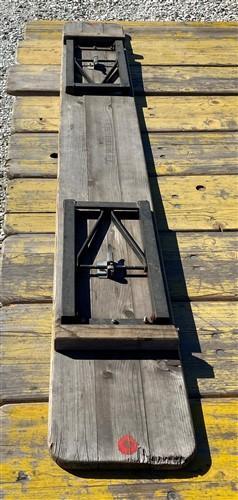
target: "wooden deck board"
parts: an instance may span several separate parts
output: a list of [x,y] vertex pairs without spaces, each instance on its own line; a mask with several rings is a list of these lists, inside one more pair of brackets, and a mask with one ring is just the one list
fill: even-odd
[[[238,67],[215,67],[204,66],[200,67],[188,66],[143,66],[139,64],[132,64],[130,68],[134,92],[139,95],[144,93],[153,95],[178,93],[183,94],[190,94],[217,95],[215,94],[229,95],[238,93]],[[17,64],[9,68],[7,89],[9,94],[20,96],[23,95],[59,95],[60,87],[60,65]]]
[[[182,300],[188,297],[192,300],[223,300],[237,297],[236,284],[234,280],[236,249],[236,233],[231,232],[209,233],[192,232],[192,233],[161,234],[161,239],[168,281],[172,298]],[[33,235],[22,235],[10,236],[4,241],[3,250],[3,260],[2,277],[1,302],[5,304],[25,302],[50,301],[52,297],[54,245],[54,236],[45,234]],[[184,278],[186,282],[185,287]]]
[[[208,175],[213,174],[220,175],[238,173],[237,159],[238,155],[238,133],[227,132],[183,133],[160,133],[142,134],[148,172],[150,176],[175,175]],[[58,133],[16,133],[11,136],[8,157],[8,178],[55,178],[57,174],[58,150]]]
[[[233,36],[223,37],[222,40],[218,38],[210,36],[196,36],[185,38],[171,36],[165,37],[160,37],[158,31],[148,36],[145,31],[142,38],[135,32],[130,40],[131,48],[133,52],[132,60],[141,62],[145,65],[193,65],[195,60],[195,65],[204,65],[208,66],[221,65],[237,65],[237,52],[238,46],[237,37],[237,33]],[[19,42],[17,54],[17,62],[21,64],[60,64],[62,47],[61,46],[61,33],[59,33],[59,37],[54,39],[53,45],[47,38],[41,39],[28,38]],[[128,60],[132,61],[130,55]]]
[[[236,499],[236,493],[235,424],[237,409],[237,401],[232,399],[214,399],[204,401],[202,405],[203,419],[199,402],[192,400],[192,410],[197,434],[198,450],[196,459],[189,470],[174,472],[172,476],[170,471],[161,473],[154,478],[147,476],[143,478],[127,477],[122,478],[119,474],[110,478],[93,478],[75,477],[64,471],[51,460],[46,447],[47,425],[47,403],[12,405],[6,405],[1,409],[2,417],[2,424],[5,436],[3,451],[4,475],[4,483],[3,490],[9,498],[28,498],[32,500],[42,497],[49,498],[54,498],[57,491],[57,497],[83,500],[89,498],[102,500],[123,498],[127,499],[158,498],[164,499],[171,491],[178,495],[183,500],[192,499],[201,495],[207,499],[211,499],[215,493],[221,498]],[[208,442],[212,460],[209,453]]]
[[[206,37],[210,36],[224,40],[224,44],[227,37],[230,38],[234,38],[238,31],[238,26],[236,21],[201,22],[195,21],[178,22],[170,21],[137,21],[117,20],[116,23],[122,26],[125,32],[132,35],[136,34],[143,37],[146,34],[156,34],[161,37],[169,37],[174,36],[182,38]],[[56,38],[61,35],[64,25],[67,21],[53,19],[55,20],[32,20],[27,22],[25,28],[24,39],[32,38],[36,39],[41,38],[46,38],[51,36]],[[115,21],[106,21],[105,19],[104,23],[115,23]],[[91,21],[91,24],[95,24],[96,21]]]
[[[185,230],[234,230],[238,228],[237,212],[235,200],[238,194],[238,177],[227,175],[196,175],[198,176],[162,177],[157,180],[152,178],[150,183],[155,205],[157,210],[158,228],[164,229],[163,213],[165,213],[167,229],[180,231]],[[8,183],[7,213],[25,213],[29,214],[42,213],[42,229],[45,225],[44,213],[51,213],[55,211],[57,181],[53,179],[16,179]]]
[[[180,331],[181,353],[190,397],[197,397],[199,392],[202,397],[221,396],[230,396],[236,394],[237,385],[236,381],[237,343],[236,336],[238,308],[237,302],[193,302],[193,304],[173,302],[173,308],[176,324]],[[0,310],[0,325],[2,333],[2,350],[3,356],[2,373],[3,381],[0,398],[1,402],[40,400],[48,397],[50,356],[52,304],[39,304],[20,304],[5,306]]]
[[[236,111],[238,100],[238,96],[178,96],[147,96],[146,100],[142,97],[138,97],[136,100],[141,130],[166,132],[187,131],[238,131],[238,119]],[[54,96],[45,96],[40,98],[35,96],[29,96],[25,97],[17,97],[15,102],[12,124],[14,132],[57,132],[59,127],[59,98]]]

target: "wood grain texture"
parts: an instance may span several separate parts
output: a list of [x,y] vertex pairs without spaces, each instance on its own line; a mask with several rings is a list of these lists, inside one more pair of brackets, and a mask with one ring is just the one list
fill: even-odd
[[[227,403],[223,400],[215,400],[209,413],[205,412],[207,432],[212,455],[212,467],[206,476],[200,473],[208,458],[203,455],[198,466],[191,471],[189,478],[181,478],[181,472],[176,479],[169,476],[162,480],[152,481],[111,480],[102,484],[102,480],[80,480],[76,477],[70,487],[68,481],[69,475],[58,468],[49,459],[45,448],[47,411],[45,408],[44,431],[42,424],[42,412],[38,410],[40,405],[17,405],[17,417],[8,407],[3,408],[8,413],[13,455],[8,455],[6,467],[7,474],[5,495],[10,498],[39,498],[39,490],[48,498],[54,497],[56,491],[64,497],[82,498],[90,496],[105,499],[123,497],[148,498],[155,495],[159,498],[170,498],[193,499],[201,495],[205,498],[236,498],[235,471],[231,480],[227,463],[233,467],[233,452],[226,440],[233,426],[231,416],[231,401],[226,416],[221,406]],[[8,388],[4,390],[4,401],[14,401],[19,395],[19,401],[33,398],[46,399],[48,391],[48,365],[51,312],[51,304],[18,304],[1,309],[4,314],[8,311],[7,332],[4,348],[5,357],[9,356],[9,363],[5,377],[8,382]],[[235,352],[233,340],[235,333],[234,327],[237,316],[234,303],[198,302],[193,305],[193,311],[200,337],[200,343],[203,353],[196,356],[200,362],[191,364],[186,348],[192,344],[191,349],[196,349],[197,343],[191,323],[187,318],[185,322],[189,337],[183,336],[185,350],[184,363],[188,366],[187,377],[197,371],[203,376],[199,380],[199,387],[201,394],[221,395],[232,394],[236,387],[236,367],[232,360]],[[230,173],[229,168],[234,172],[236,168],[237,154],[231,145],[222,146],[220,137],[214,146],[207,147],[205,134],[177,134],[175,150],[167,145],[165,135],[151,133],[150,142],[155,138],[155,147],[159,146],[162,138],[164,159],[155,153],[157,174],[194,174],[195,168],[198,174],[219,173]],[[164,37],[194,38],[194,33],[200,37],[209,36],[217,39],[236,37],[237,23],[171,23],[129,23],[129,29],[132,34],[135,29],[138,36],[144,37],[144,30],[158,32]],[[9,213],[9,230],[14,231],[54,231],[54,214],[44,214],[47,228],[43,227],[41,214],[30,215]],[[34,38],[60,39],[63,21],[34,21],[26,25],[27,36]],[[55,177],[56,160],[44,163],[24,162],[25,155],[14,167],[21,177],[23,168],[27,176],[32,176],[40,168],[43,176]],[[215,378],[204,378],[209,371],[199,364],[203,359],[206,354],[206,361],[214,371]],[[34,421],[34,427],[28,425],[22,430],[22,423]],[[28,481],[23,479],[18,469],[26,472]],[[178,317],[181,317],[183,304],[178,304]],[[41,338],[38,343],[38,333],[47,336],[47,342]],[[198,471],[198,483],[194,478],[194,469]],[[191,136],[193,136],[193,147],[188,146]],[[205,448],[200,437],[202,454]],[[178,149],[180,138],[184,145]],[[194,417],[200,413],[195,407]],[[27,308],[24,313],[18,307]],[[13,370],[19,365],[19,369],[17,373]],[[23,435],[27,436],[26,441],[22,441]],[[32,141],[36,134],[31,134]],[[189,394],[197,394],[196,390]],[[200,143],[200,136],[204,142]],[[211,134],[215,137],[220,134]]]
[[178,351],[179,345],[177,329],[172,325],[154,325],[150,327],[149,325],[139,325],[139,327],[134,325],[121,325],[117,326],[113,325],[85,325],[79,329],[77,325],[61,325],[55,327],[55,349],[59,351],[77,349],[93,349],[101,352],[106,349],[113,347],[112,342],[119,349],[127,350],[138,349],[142,352],[151,349],[171,350]]
[[[235,67],[228,67],[160,66],[142,66],[138,61],[138,64],[131,64],[130,67],[133,87],[136,94],[171,94],[178,93],[212,95],[220,94],[225,95],[237,94],[238,78],[238,69]],[[60,65],[17,64],[10,67],[8,74],[7,90],[9,94],[18,96],[29,95],[59,95],[60,87]]]
[[5,215],[4,220],[4,234],[9,236],[10,235],[28,233],[26,234],[37,233],[46,233],[46,234],[55,232],[55,213],[33,214],[29,215],[29,214],[10,213]]
[[[132,478],[118,475],[113,478],[95,478],[75,477],[57,466],[50,458],[45,445],[47,430],[47,403],[33,404],[11,405],[4,406],[1,410],[5,439],[2,454],[4,466],[4,481],[3,490],[9,498],[26,498],[31,500],[38,499],[40,494],[47,498],[55,498],[55,492],[63,498],[78,499],[96,498],[100,500],[106,500],[117,499],[121,496],[127,500],[133,497],[137,499],[157,497],[163,499],[175,494],[183,500],[192,499],[202,494],[205,499],[209,500],[214,496],[234,500],[236,496],[236,461],[235,457],[236,445],[236,424],[237,402],[233,399],[221,400],[216,399],[203,401],[201,410],[198,401],[192,401],[192,407],[197,433],[198,451],[196,459],[187,470],[175,472],[171,478],[171,472],[161,474],[155,478],[149,476]],[[208,448],[207,439],[212,457],[211,464]],[[206,426],[206,433],[204,433],[203,418]],[[232,456],[229,467],[225,466]]]
[[[184,22],[164,21],[137,21],[117,20],[117,24],[121,25],[126,33],[132,34],[136,33],[137,36],[143,36],[151,34],[163,35],[165,37],[175,36],[173,37],[192,38],[198,36],[202,37],[211,36],[218,38],[228,37],[235,38],[238,30],[238,23],[227,21],[209,22],[189,21]],[[58,38],[61,36],[65,22],[64,20],[57,20],[32,20],[27,22],[25,26],[24,38],[32,38],[34,39],[54,37]],[[104,21],[105,24],[115,23],[113,21]],[[89,21],[92,25],[96,23],[96,21]]]
[[9,178],[22,177],[37,177],[56,178],[57,174],[58,156],[58,134],[30,134],[15,134],[11,135],[9,144],[7,165]]
[[[190,337],[194,347],[193,348],[195,353],[197,346],[195,346],[193,338],[197,331],[201,338],[201,347],[204,342],[212,348],[213,344],[217,346],[216,341],[227,342],[229,346],[236,340],[237,312],[238,306],[237,302],[223,301],[191,302],[191,311],[189,310],[190,305],[185,302],[173,302],[174,313],[177,327],[179,327],[182,338],[185,336],[185,340]],[[51,335],[52,304],[33,303],[29,304],[21,303],[4,307],[0,309],[1,323],[1,331],[3,335],[8,337],[12,334],[20,339],[25,335],[28,337],[44,336],[45,340]],[[206,352],[205,347],[201,351]]]
[[12,132],[18,132],[54,132],[58,131],[59,125],[59,97],[48,97],[50,96],[39,99],[39,97],[17,97],[14,106],[14,111],[12,121]]
[[193,175],[228,174],[237,173],[238,169],[237,167],[238,147],[237,134],[233,133],[214,133],[210,132],[202,133],[182,133],[152,133],[147,136],[142,134],[149,175],[174,175],[178,176],[183,175]]
[[[139,115],[140,129],[144,131],[154,132],[159,131],[164,132],[169,131],[173,132],[178,131],[236,131],[238,128],[238,120],[236,110],[238,100],[237,96],[147,96],[146,100],[142,97],[137,97],[136,102]],[[16,97],[12,122],[12,127],[15,132],[57,132],[59,127],[59,98],[52,96],[45,96],[40,98],[35,96],[29,96],[25,97]]]
[[123,29],[120,25],[112,23],[106,23],[98,22],[95,24],[85,21],[69,21],[64,24],[64,34],[65,38],[74,36],[75,37],[79,36],[90,37],[94,36],[103,37],[115,37],[124,38],[124,33]]
[[[133,59],[147,65],[193,65],[195,60],[195,65],[217,66],[222,65],[224,66],[237,65],[237,54],[238,44],[236,35],[227,37],[223,36],[222,40],[212,36],[196,36],[184,38],[178,36],[175,43],[174,37],[160,37],[158,32],[146,34],[144,31],[143,37],[138,36],[135,31],[130,41],[133,54]],[[50,39],[39,39],[29,38],[19,42],[17,54],[17,62],[21,64],[60,64],[61,56],[61,34],[54,41],[53,47],[50,46]]]
[[[185,373],[185,377],[190,397],[195,397],[199,394],[203,397],[222,397],[236,394],[237,388],[236,378],[237,372],[236,366],[237,350],[237,328],[238,306],[236,302],[195,302],[191,304],[181,302],[173,303],[173,308],[176,324],[179,330],[182,360]],[[1,349],[3,354],[2,375],[1,402],[25,401],[32,400],[36,401],[48,398],[50,348],[51,338],[52,304],[31,304],[8,305],[0,309],[0,325],[2,334]]]
[[7,92],[11,95],[59,95],[60,81],[60,65],[27,65],[17,64],[9,67],[7,82]]
[[[192,232],[194,233],[161,234],[163,252],[170,291],[172,298],[182,300],[188,296],[191,300],[201,300],[207,299],[211,300],[228,299],[237,297],[236,285],[234,279],[236,260],[236,234],[231,232],[217,233],[206,233]],[[53,266],[54,235],[18,235],[8,237],[3,244],[3,256],[1,302],[5,304],[27,302],[48,301],[52,299]],[[186,283],[185,288],[184,279]]]
[[171,229],[183,230],[210,229],[220,230],[229,229],[237,229],[238,220],[235,201],[238,194],[238,180],[237,176],[223,175],[217,176],[213,175],[207,176],[198,176],[162,177],[157,182],[151,183],[151,187],[155,194],[155,200],[158,195],[159,190],[162,200],[162,204],[158,206],[158,221],[164,212],[166,219],[166,224]]
[[[237,176],[223,175],[197,175],[195,176],[163,176],[158,179],[151,179],[151,187],[156,208],[156,216],[159,228],[163,230],[167,227],[172,230],[233,230],[238,229],[237,211],[235,202],[238,192],[238,185]],[[47,222],[44,218],[44,214],[55,213],[57,180],[51,179],[17,179],[8,182],[7,213],[12,214],[32,214],[33,219],[37,211],[36,232],[41,212],[42,214],[42,232],[46,232]],[[97,191],[95,199],[99,197],[100,175],[91,165],[91,183]],[[119,185],[111,173],[111,185],[115,187],[115,195],[111,189],[112,200],[118,192]],[[24,232],[25,219],[20,220],[22,227],[18,227],[18,232]],[[47,232],[54,232],[54,220],[52,216],[52,225],[48,228]],[[7,217],[6,224],[10,225]],[[166,218],[166,227],[163,219]],[[34,224],[32,218],[30,225]],[[14,219],[15,225],[18,219]],[[89,153],[89,162],[91,153]]]
[[213,97],[199,96],[198,97],[192,96],[148,96],[145,103],[142,97],[136,98],[137,108],[141,111],[143,108],[143,119],[141,115],[141,127],[143,131],[145,128],[149,131],[192,131],[227,130],[234,131],[238,129],[238,120],[236,112],[236,108],[238,101],[237,96],[217,96]]
[[212,95],[228,95],[237,94],[238,74],[238,70],[236,67],[182,66],[174,66],[144,65],[143,61],[138,60],[136,64],[131,64],[130,69],[132,76],[133,87],[136,94],[161,95],[171,94]]
[[[52,350],[52,364],[50,388],[50,406],[48,443],[51,455],[57,463],[75,469],[104,469],[122,467],[128,468],[145,466],[182,468],[193,457],[195,447],[194,436],[186,390],[180,363],[175,378],[171,370],[156,371],[153,376],[168,402],[172,397],[179,416],[172,412],[164,422],[163,429],[153,444],[156,422],[164,418],[168,404],[162,402],[159,393],[151,389],[155,399],[145,399],[144,384],[150,380],[149,359],[132,356],[129,352],[122,356],[115,348],[114,353],[99,359],[92,350],[86,359],[79,350],[73,353]],[[61,92],[60,155],[58,185],[56,242],[53,307],[54,313],[53,334],[62,314],[62,270],[64,231],[63,224],[63,200],[69,199],[105,202],[135,202],[139,200],[150,200],[150,193],[135,103],[132,96],[73,96],[65,93],[65,75],[66,53],[64,48],[62,71]],[[114,280],[91,280],[90,285],[90,312],[83,308],[82,314],[96,319],[111,318],[137,318],[150,317],[154,314],[162,320],[170,320],[160,265],[156,263],[158,304],[155,310],[148,288],[148,282],[140,278],[129,280],[125,285]],[[107,244],[112,247],[115,260],[124,259],[128,265],[134,265],[133,254],[122,235],[111,226],[96,257],[102,260],[107,251]],[[130,222],[126,225],[141,246],[140,224]],[[170,427],[176,427],[176,433],[169,447]],[[156,420],[148,419],[152,411]],[[77,328],[83,330],[84,326],[79,324]],[[178,350],[174,357],[179,358]],[[102,31],[108,31],[106,25]],[[73,23],[72,32],[76,29]]]
[[[8,204],[7,211],[10,213],[29,213],[30,205],[34,212],[55,212],[56,208],[56,199],[57,179],[18,179],[8,182]],[[39,194],[36,199],[35,194]]]
[[[134,124],[134,140],[133,155],[131,159],[132,176],[127,175],[127,186],[122,180],[128,165],[124,163],[125,157],[124,149],[126,143],[117,139],[119,124],[119,112],[116,98],[91,96],[81,97],[73,97],[65,95],[65,103],[62,109],[60,153],[62,165],[59,182],[60,210],[63,198],[72,198],[76,200],[97,200],[102,201],[107,200],[124,201],[142,199],[147,187],[147,180],[142,147],[137,124],[133,101],[121,97],[125,114],[121,129],[124,125],[125,142],[129,140],[127,130]],[[113,287],[110,296],[114,296],[115,290],[118,296],[122,295],[115,304],[115,311],[112,304],[111,314],[121,318],[122,308],[132,310],[130,286],[125,292],[116,284],[112,283]],[[100,301],[98,306],[95,297],[104,297],[104,283],[93,283],[92,300],[92,313],[97,317],[107,317],[108,303]],[[117,234],[111,242],[115,248],[115,240],[123,255],[127,250],[123,238]],[[62,262],[61,252],[57,263],[58,284],[58,290],[61,290],[60,273]],[[151,307],[147,288],[145,286],[142,290],[142,296],[149,309]],[[60,313],[60,298],[56,305],[57,320]],[[57,226],[62,230],[62,212]],[[98,158],[101,159],[100,172],[98,168]],[[58,228],[58,242],[60,249],[60,237]],[[74,135],[70,130],[74,123]],[[82,168],[78,169],[78,159]],[[130,120],[124,118],[129,115]],[[106,174],[102,175],[104,169]]]
[[[237,133],[212,133],[208,132],[202,133],[183,133],[160,133],[142,134],[147,168],[150,176],[175,175],[191,175],[230,174],[237,173],[238,169],[237,165],[238,149]],[[25,133],[11,135],[8,156],[8,178],[15,178],[55,178],[57,174],[58,138],[58,133]]]
[[[52,295],[53,267],[54,237],[45,235],[36,240],[35,236],[23,238],[19,236],[20,240],[16,242],[16,246],[12,240],[13,236],[6,239],[3,244],[3,253],[1,279],[2,279],[1,295],[4,303],[10,304],[16,302],[36,302],[42,299],[45,301],[52,301]],[[19,276],[23,271],[22,280],[23,294],[19,295],[16,290],[19,286]],[[14,277],[15,276],[15,285],[13,285]],[[34,266],[38,261],[38,267]],[[25,294],[25,300],[23,297]]]

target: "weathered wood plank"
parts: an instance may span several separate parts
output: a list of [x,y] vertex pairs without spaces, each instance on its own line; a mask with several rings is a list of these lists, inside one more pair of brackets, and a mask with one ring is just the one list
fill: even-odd
[[[117,24],[122,25],[125,33],[135,33],[139,36],[154,34],[163,34],[164,37],[173,35],[184,38],[192,38],[197,36],[204,37],[211,36],[219,38],[226,36],[227,37],[235,37],[238,30],[238,23],[229,21],[229,22],[222,21],[214,22],[209,22],[189,21],[184,22],[164,21],[137,21],[117,20]],[[54,34],[58,37],[62,35],[62,31],[66,21],[60,20],[33,20],[27,22],[25,28],[25,38],[36,38],[40,37],[47,38]],[[104,21],[105,24],[110,24],[114,21]],[[92,25],[96,23],[96,21],[90,21]]]
[[222,95],[237,94],[238,74],[238,69],[234,67],[184,66],[144,66],[143,60],[136,65],[132,64],[130,69],[132,76],[133,87],[136,94],[161,95],[171,94],[212,95]]
[[14,111],[12,121],[12,132],[58,132],[59,124],[59,97],[46,97],[39,99],[39,97],[17,97],[14,104]]
[[[142,131],[183,131],[236,131],[238,128],[238,120],[236,110],[238,99],[236,96],[216,96],[212,97],[204,96],[147,96],[146,101],[141,97],[137,97],[136,102],[139,115],[140,127]],[[30,96],[28,97],[17,97],[15,101],[12,125],[13,131],[18,132],[57,132],[59,125],[59,98],[54,96],[42,97]]]
[[[142,66],[138,63],[137,65],[132,64],[130,69],[132,78],[133,87],[136,94],[172,94],[176,93],[221,95],[238,94],[238,69],[235,67],[224,67],[164,66]],[[37,65],[17,64],[9,68],[8,77],[7,90],[9,94],[20,96],[25,95],[59,95],[60,85],[60,65]]]
[[[142,138],[144,146],[145,154],[149,175],[186,175],[217,174],[215,175],[237,173],[238,169],[237,163],[238,151],[237,133],[191,133],[179,133],[175,134],[171,133],[161,133],[142,134]],[[53,133],[49,134],[45,133],[25,134],[13,134],[10,139],[8,158],[8,178],[38,177],[45,178],[53,178],[57,176],[58,150],[58,135]]]
[[[198,345],[194,344],[196,334],[196,330],[201,337],[202,351],[205,352],[218,342],[224,342],[231,346],[236,339],[236,334],[237,312],[238,306],[237,302],[217,301],[193,302],[191,304],[182,302],[174,302],[173,307],[176,323],[180,330],[181,336],[181,341],[191,339],[192,345],[192,350],[196,353]],[[24,336],[36,338],[40,335],[46,340],[51,333],[52,304],[37,303],[27,304],[22,303],[3,307],[0,311],[1,323],[1,332],[3,336],[10,337],[11,334],[20,339]],[[14,344],[12,347],[14,351]]]
[[191,175],[228,174],[237,173],[238,165],[237,167],[238,148],[237,135],[230,133],[182,133],[175,134],[171,133],[152,133],[147,136],[142,134],[148,168],[150,175]]
[[[238,220],[235,205],[238,192],[238,180],[237,176],[224,175],[216,176],[212,175],[208,176],[197,176],[162,177],[156,182],[151,183],[151,187],[154,194],[154,199],[158,201],[157,210],[156,214],[159,220],[163,220],[163,213],[166,219],[165,227],[175,230],[182,230],[213,229],[217,230],[230,229],[237,229]],[[159,194],[160,193],[162,202],[159,204]]]
[[[159,229],[184,230],[221,230],[225,229],[234,230],[238,228],[237,211],[235,202],[238,192],[237,176],[221,175],[194,176],[163,176],[159,180],[151,179],[151,186],[154,198]],[[42,212],[42,232],[54,232],[54,226],[47,227],[43,213],[55,212],[55,206],[57,181],[53,179],[18,179],[8,182],[7,213],[33,214],[37,212],[37,225],[39,220],[39,213]],[[91,171],[91,179],[95,186],[99,185],[100,173]],[[119,188],[114,178],[115,196]],[[6,218],[7,227],[10,223]],[[135,171],[131,169],[133,177]],[[22,220],[23,226],[26,221]]]
[[121,26],[117,24],[112,23],[108,23],[97,22],[95,25],[90,22],[85,21],[77,22],[71,21],[64,24],[64,35],[66,38],[71,36],[79,36],[90,37],[94,36],[105,37],[125,37],[124,32]]
[[7,211],[11,213],[15,212],[24,213],[29,213],[29,210],[36,212],[55,212],[56,208],[56,201],[57,179],[16,179],[18,180],[9,181],[8,186],[8,206]]
[[212,97],[200,96],[202,97],[188,96],[185,97],[181,96],[148,96],[145,103],[141,96],[136,99],[139,114],[143,111],[143,115],[140,122],[143,131],[145,128],[149,131],[191,131],[227,130],[234,131],[238,129],[238,119],[236,115],[236,107],[238,103],[238,98],[235,96],[218,96]]
[[[199,393],[203,397],[235,395],[237,388],[236,377],[237,340],[236,340],[238,309],[237,302],[199,302],[190,304],[181,302],[172,304],[176,324],[179,330],[182,360],[188,389],[190,397],[197,397]],[[17,304],[0,308],[0,326],[2,334],[1,348],[3,354],[1,400],[3,402],[34,400],[41,400],[48,397],[52,311],[52,304]]]
[[[155,478],[148,475],[142,479],[137,477],[133,478],[118,475],[110,479],[99,477],[91,478],[75,477],[54,464],[50,458],[45,445],[47,432],[48,408],[46,403],[14,405],[6,405],[1,409],[2,417],[2,426],[5,438],[2,454],[4,466],[4,481],[3,492],[15,498],[25,498],[32,500],[39,498],[39,493],[46,498],[54,498],[56,492],[63,497],[73,499],[92,497],[101,500],[117,499],[121,496],[127,500],[133,497],[137,499],[157,497],[163,499],[176,494],[182,500],[202,496],[208,500],[214,497],[236,500],[236,425],[237,403],[234,399],[215,399],[202,401],[201,407],[198,401],[192,401],[192,410],[196,427],[198,448],[196,459],[187,470],[172,473],[171,478],[171,471],[164,472]],[[213,458],[211,463],[210,452]],[[229,461],[230,467],[226,466]]]
[[7,165],[9,178],[22,177],[38,177],[55,178],[57,175],[58,153],[58,134],[30,134],[14,134],[10,137],[10,141],[8,151],[8,158]]
[[[144,465],[181,467],[192,457],[195,445],[186,392],[180,365],[176,374],[177,386],[171,371],[157,372],[156,380],[161,389],[173,393],[173,403],[183,411],[176,420],[177,433],[174,437],[174,451],[168,446],[169,428],[175,416],[165,421],[164,430],[168,437],[165,442],[162,434],[158,435],[157,443],[152,444],[154,422],[148,422],[148,413],[155,412],[157,421],[163,418],[162,403],[157,394],[153,402],[145,400],[142,382],[142,373],[149,363],[128,355],[104,356],[100,360],[93,351],[85,360],[80,350],[71,355],[53,350],[50,395],[49,447],[53,458],[60,464],[66,464],[71,468],[113,468],[118,465],[127,467]],[[66,55],[64,50],[61,101],[60,153],[57,215],[53,335],[62,315],[62,257],[64,234],[62,223],[63,215],[63,200],[69,198],[78,200],[132,202],[141,199],[150,199],[150,195],[140,134],[134,99],[129,96],[89,96],[77,97],[66,94],[64,84]],[[94,318],[127,318],[128,313],[133,318],[150,317],[155,312],[158,318],[168,319],[169,315],[161,272],[157,265],[160,299],[158,307],[154,310],[146,282],[141,278],[130,280],[124,285],[116,281],[98,280],[91,281],[91,292],[90,313],[84,310],[82,314]],[[97,256],[101,260],[107,250],[107,244],[111,244],[116,261],[122,258],[130,265],[134,265],[128,246],[120,233],[111,229]],[[139,224],[133,223],[133,235],[140,244]],[[133,129],[133,144],[129,137]],[[100,171],[97,165],[100,158]],[[83,330],[83,324],[77,328]]]
[[[16,238],[15,235],[4,240],[3,247],[2,272],[1,275],[2,282],[1,293],[3,299],[3,303],[11,304],[13,302],[23,302],[52,301],[52,295],[53,268],[54,246],[54,237],[49,235],[45,235],[36,240],[35,236],[23,238],[19,236],[20,240],[13,242],[12,238]],[[23,288],[21,293],[16,293],[19,286]],[[14,280],[16,284],[12,287]],[[22,273],[22,278],[19,277]]]
[[29,65],[15,64],[8,69],[7,90],[8,94],[21,96],[22,95],[59,95],[60,79],[60,65]]
[[55,232],[55,213],[34,214],[28,215],[30,214],[18,213],[10,213],[5,215],[4,222],[4,231],[5,235],[10,235],[26,233],[51,233]]
[[120,350],[138,349],[147,351],[152,349],[171,350],[177,351],[179,347],[178,337],[178,333],[176,329],[173,325],[155,325],[151,326],[142,324],[138,326],[126,325],[86,325],[79,329],[77,325],[72,325],[58,325],[55,329],[55,349],[59,351],[77,349],[92,349],[96,349],[101,351],[112,348],[112,341]]
[[[201,65],[237,65],[237,49],[238,43],[236,37],[232,38],[228,38],[218,39],[211,37],[207,39],[199,36],[188,39],[177,38],[176,43],[173,37],[169,38],[161,39],[157,35],[146,38],[137,39],[133,36],[131,40],[132,54],[132,59],[140,61],[142,57],[144,64],[156,65],[160,64],[187,65],[192,64]],[[227,50],[231,54],[229,59]]]
[[[194,36],[190,38],[183,38],[179,36],[175,40],[173,36],[163,37],[157,32],[148,36],[143,32],[143,37],[137,37],[135,31],[130,41],[132,53],[129,56],[130,61],[139,61],[143,60],[143,65],[204,65],[209,66],[224,65],[228,66],[237,65],[237,52],[238,44],[236,35],[226,37],[224,34],[223,38]],[[60,64],[61,58],[61,35],[59,38],[55,38],[53,45],[50,44],[50,39],[45,38],[35,40],[31,38],[19,42],[17,54],[17,62],[21,64]]]
[[[196,299],[222,300],[237,297],[236,285],[234,281],[236,258],[236,234],[231,232],[217,233],[195,233],[161,234],[167,276],[172,297],[179,300],[186,299],[188,294],[190,300]],[[8,237],[3,244],[3,258],[1,300],[3,304],[27,302],[48,301],[52,299],[53,259],[54,245],[54,236],[46,235],[20,235]],[[184,278],[186,282],[187,292],[184,283]],[[181,267],[180,258],[182,263]]]
[[[135,21],[129,20],[117,20],[116,24],[122,25],[124,30],[128,26],[139,30],[143,28],[158,27],[167,29],[184,30],[194,29],[198,28],[205,29],[210,29],[214,27],[218,28],[218,31],[233,28],[237,31],[238,21],[215,21],[211,22],[205,21],[201,23],[201,21],[184,21],[178,22],[170,21],[149,21],[139,20]],[[35,30],[36,28],[41,30],[48,29],[55,31],[58,27],[62,32],[62,30],[66,21],[64,20],[55,19],[53,20],[42,19],[38,20],[32,20],[28,21],[26,25],[26,29]],[[104,23],[107,24],[115,23],[115,21],[105,20]],[[88,22],[93,24],[97,23],[97,21],[93,20]]]

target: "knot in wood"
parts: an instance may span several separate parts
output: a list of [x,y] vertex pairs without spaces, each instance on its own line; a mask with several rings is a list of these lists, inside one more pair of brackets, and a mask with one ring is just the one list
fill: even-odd
[[103,373],[103,377],[107,379],[113,378],[113,375],[111,371],[109,370],[104,370]]

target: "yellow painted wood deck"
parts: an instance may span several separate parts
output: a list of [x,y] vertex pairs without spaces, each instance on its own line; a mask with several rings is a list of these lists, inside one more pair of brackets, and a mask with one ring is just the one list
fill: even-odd
[[238,321],[236,261],[238,220],[236,203],[237,191],[237,165],[238,23],[123,23],[132,47],[131,64],[138,95],[136,99],[153,199],[157,212],[168,280],[176,322],[180,330],[181,351],[197,439],[197,456],[189,467],[178,472],[169,471],[138,477],[122,477],[118,474],[102,477],[77,477],[61,469],[50,459],[47,448],[47,408],[50,361],[52,281],[54,250],[55,204],[59,115],[59,85],[62,21],[35,21],[27,24],[24,40],[20,43],[17,55],[17,65],[11,69],[9,76],[9,92],[16,95],[8,162],[8,197],[5,224],[6,237],[3,245],[0,326],[2,332],[3,372],[1,390],[3,478],[3,499],[96,499],[163,499],[167,500],[214,499],[237,499],[237,343]]

